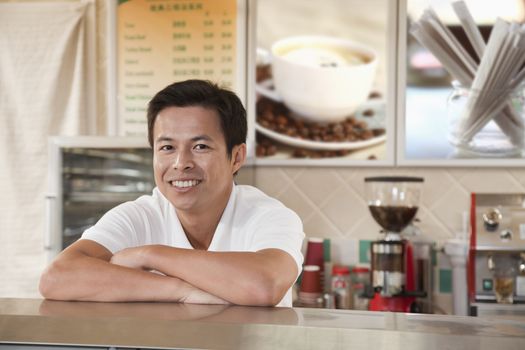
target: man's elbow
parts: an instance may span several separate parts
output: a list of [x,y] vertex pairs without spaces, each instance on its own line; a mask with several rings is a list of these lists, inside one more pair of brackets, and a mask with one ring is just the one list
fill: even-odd
[[59,293],[60,289],[59,282],[59,272],[60,268],[57,263],[53,263],[45,269],[40,278],[39,285],[39,291],[42,296],[47,299],[60,299],[60,295]]
[[48,275],[47,268],[46,271],[44,271],[40,277],[39,284],[39,291],[40,293],[44,298],[49,299],[51,295],[52,291],[52,284]]
[[273,286],[269,292],[266,298],[266,301],[268,306],[275,306],[279,304],[280,302],[284,297],[286,293],[288,288],[284,289],[283,288],[282,286]]
[[283,281],[273,276],[268,276],[270,277],[264,279],[257,285],[253,286],[254,290],[251,295],[255,299],[254,301],[257,306],[276,306],[281,301],[292,284],[291,282]]

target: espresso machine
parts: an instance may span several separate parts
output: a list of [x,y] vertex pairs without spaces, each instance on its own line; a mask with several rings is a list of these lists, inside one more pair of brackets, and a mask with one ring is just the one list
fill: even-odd
[[416,288],[415,264],[413,247],[409,240],[403,238],[401,232],[413,221],[418,209],[423,178],[398,176],[394,177],[369,177],[365,178],[366,195],[370,212],[377,223],[382,227],[384,236],[379,240],[371,242],[371,285],[373,290],[369,304],[369,310],[376,311],[417,312],[422,311],[416,302],[416,298],[425,298],[427,291],[421,291]]
[[467,271],[469,313],[473,316],[504,314],[513,314],[525,316],[525,194],[493,194],[471,193],[471,230]]

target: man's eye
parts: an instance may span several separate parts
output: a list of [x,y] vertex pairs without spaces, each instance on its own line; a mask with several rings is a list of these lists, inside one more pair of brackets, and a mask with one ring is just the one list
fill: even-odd
[[204,150],[210,148],[207,145],[203,144],[197,144],[194,148],[197,150]]
[[164,151],[168,151],[173,149],[174,148],[170,145],[165,145],[161,146],[159,150]]

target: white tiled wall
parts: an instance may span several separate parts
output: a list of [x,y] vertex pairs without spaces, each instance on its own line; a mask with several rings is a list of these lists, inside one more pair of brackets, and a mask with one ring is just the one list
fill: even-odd
[[[424,183],[420,207],[417,217],[422,221],[417,225],[426,236],[436,242],[439,250],[445,240],[461,234],[465,230],[463,216],[470,209],[470,192],[499,193],[525,192],[525,169],[465,168],[317,168],[288,167],[256,167],[255,172],[255,185],[270,195],[274,196],[299,214],[303,221],[306,236],[329,238],[332,242],[332,259],[334,263],[349,264],[359,262],[357,241],[362,240],[374,240],[380,237],[379,231],[380,227],[374,222],[368,210],[364,195],[364,178],[370,176],[406,175],[424,177]],[[435,312],[451,314],[453,310],[452,297],[449,290],[444,292],[440,286],[442,273],[450,272],[450,264],[445,254],[437,253],[437,265],[434,270],[434,291],[433,295]]]
[[287,167],[257,167],[255,171],[255,184],[268,194],[276,197],[299,214],[303,221],[307,236],[330,238],[339,238],[376,239],[380,228],[373,220],[368,211],[364,196],[364,178],[368,176],[407,175],[424,177],[424,183],[420,208],[417,217],[422,221],[418,224],[424,233],[440,244],[463,231],[463,212],[469,210],[470,192],[500,192],[504,193],[517,192],[525,192],[525,169],[463,168],[321,168]]

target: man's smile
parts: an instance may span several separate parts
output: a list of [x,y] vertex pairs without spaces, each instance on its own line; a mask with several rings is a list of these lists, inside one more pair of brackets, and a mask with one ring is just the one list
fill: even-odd
[[172,180],[174,181],[169,181],[170,185],[177,188],[188,188],[196,186],[202,182],[201,180]]

